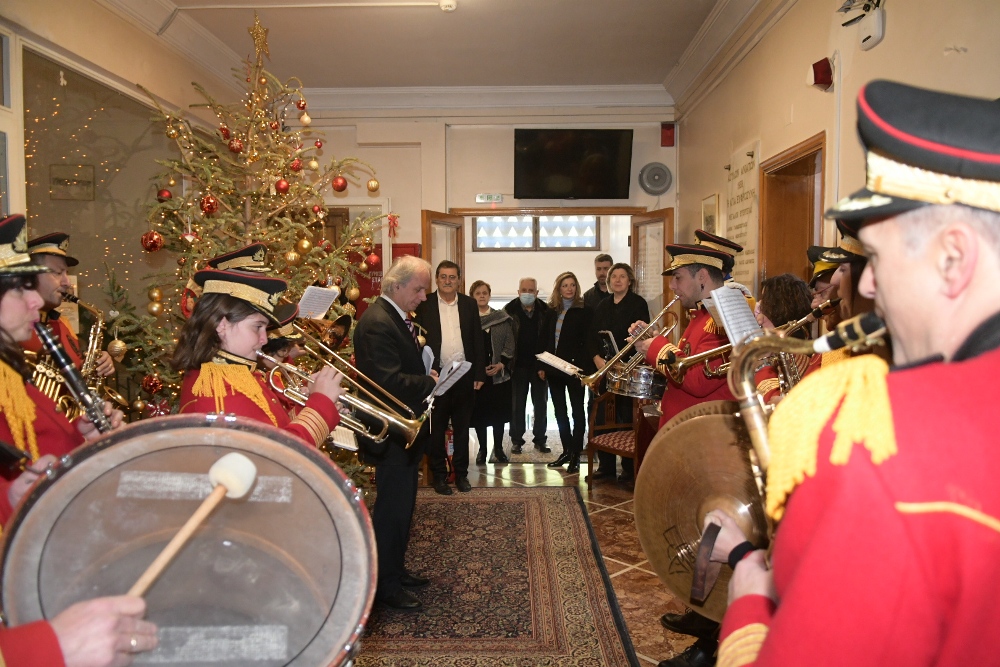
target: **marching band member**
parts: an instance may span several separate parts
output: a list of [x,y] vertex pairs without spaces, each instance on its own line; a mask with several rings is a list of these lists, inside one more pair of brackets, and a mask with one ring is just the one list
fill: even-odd
[[339,373],[325,366],[315,375],[306,405],[294,419],[290,418],[262,373],[256,371],[256,353],[267,343],[267,324],[279,324],[297,308],[294,304],[278,306],[278,301],[288,285],[285,281],[251,272],[205,269],[195,273],[194,280],[203,293],[182,330],[172,360],[173,368],[185,372],[181,390],[180,413],[232,413],[275,425],[318,447],[340,421],[336,403],[342,392]]
[[[281,363],[290,363],[299,356],[306,353],[299,344],[303,337],[291,326],[298,314],[297,308],[288,319],[281,322],[279,326],[269,330],[267,334],[268,340],[261,349],[262,352]],[[292,419],[296,416],[300,406],[282,393],[280,389],[275,392],[279,401]],[[267,359],[259,359],[265,373],[274,368],[275,364]],[[275,373],[272,380],[283,389],[285,380],[281,373]]]
[[[60,342],[78,370],[83,364],[78,338],[57,310],[67,295],[71,294],[70,284],[68,278],[68,269],[79,264],[78,260],[68,254],[69,242],[69,235],[64,233],[52,233],[27,241],[28,252],[35,264],[45,267],[49,270],[38,275],[37,290],[44,303],[41,320],[52,332],[56,340]],[[101,351],[97,358],[96,369],[100,376],[107,377],[115,373],[114,363],[107,351]],[[21,344],[29,352],[44,352],[43,347],[36,333],[32,329],[31,336]]]
[[[761,285],[761,297],[757,304],[755,316],[759,324],[766,329],[773,329],[806,317],[812,309],[812,299],[809,288],[803,280],[791,274],[783,274],[765,279]],[[758,371],[755,377],[757,392],[765,403],[777,403],[781,396],[781,384],[775,362],[766,365]],[[803,355],[789,354],[785,363],[794,363],[796,368],[787,370],[796,373],[799,379],[819,368],[822,355]],[[808,328],[802,328],[790,335],[799,338],[808,338]]]
[[[893,370],[873,354],[851,359],[814,373],[778,405],[769,425],[772,458],[767,477],[767,512],[781,523],[774,540],[770,569],[762,551],[751,551],[735,523],[722,511],[709,516],[723,526],[711,557],[735,563],[719,656],[719,665],[984,665],[997,663],[994,637],[1000,634],[1000,619],[993,582],[1000,580],[1000,491],[995,480],[998,460],[993,402],[1000,365],[1000,173],[1000,118],[994,101],[935,92],[877,80],[864,86],[858,96],[858,129],[867,152],[867,187],[842,200],[828,214],[854,229],[871,261],[857,282],[860,295],[872,299],[893,337]],[[862,614],[858,622],[844,624],[844,612]]]
[[[19,344],[28,340],[34,331],[33,326],[39,319],[43,301],[37,289],[38,277],[50,271],[47,266],[33,263],[27,252],[24,216],[14,215],[0,220],[0,409],[0,440],[12,443],[30,456],[33,465],[17,478],[0,480],[0,524],[6,522],[15,507],[45,465],[68,453],[86,440],[96,438],[100,433],[86,417],[80,417],[73,425],[56,409],[56,405],[30,383],[31,369]],[[105,413],[110,416],[114,428],[122,424],[122,413],[105,405]]]
[[[812,300],[810,305],[814,309],[826,301],[837,298],[836,286],[832,284],[832,278],[839,264],[822,259],[822,255],[833,248],[819,246],[811,246],[807,251],[807,256],[812,268],[812,275],[809,282]],[[824,317],[822,321],[825,325],[827,331],[832,331],[841,320],[839,310],[835,310]]]

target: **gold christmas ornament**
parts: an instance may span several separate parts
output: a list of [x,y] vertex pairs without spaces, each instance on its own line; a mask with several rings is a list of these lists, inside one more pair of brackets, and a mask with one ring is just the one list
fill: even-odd
[[148,403],[140,398],[135,400],[132,404],[132,409],[137,412],[141,412],[145,410]]
[[318,161],[312,158],[307,165],[308,169],[312,171],[317,171],[320,169],[320,165]]
[[353,317],[356,313],[356,308],[350,303],[343,305],[342,310],[343,312]]
[[308,126],[311,124],[312,120],[307,112],[303,111],[303,113],[298,117],[303,126]]
[[308,254],[311,250],[313,246],[311,240],[304,238],[297,241],[296,248],[299,253],[303,255]]
[[114,361],[118,362],[122,361],[127,351],[127,345],[122,341],[116,338],[110,342],[107,347],[107,351]]
[[367,272],[369,268],[367,263],[363,261],[358,266],[358,270],[361,272]]
[[284,256],[286,263],[292,266],[298,266],[302,260],[301,256],[298,252],[294,251],[287,251]]
[[147,312],[151,315],[155,317],[160,316],[163,312],[163,304],[159,301],[150,301],[147,305]]
[[373,193],[378,191],[380,186],[379,182],[375,177],[369,179],[367,183],[367,187],[368,191]]
[[352,302],[357,300],[360,296],[360,290],[356,287],[351,287],[346,290],[345,294],[348,300]]
[[179,131],[175,127],[171,126],[166,131],[166,136],[169,138],[174,139],[179,136]]
[[161,289],[157,287],[152,287],[148,292],[148,297],[150,301],[158,302],[162,300],[163,295]]

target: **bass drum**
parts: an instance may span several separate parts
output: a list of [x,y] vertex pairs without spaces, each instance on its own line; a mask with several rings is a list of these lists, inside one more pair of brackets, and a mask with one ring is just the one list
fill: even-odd
[[212,489],[206,472],[222,455],[239,451],[257,466],[257,478],[250,494],[239,500],[224,499],[146,594],[147,618],[159,626],[159,648],[136,656],[135,662],[168,665],[242,665],[315,667],[346,664],[355,654],[374,598],[376,577],[374,533],[359,489],[323,454],[286,433],[256,421],[211,415],[182,415],[135,423],[72,452],[33,491],[3,534],[0,600],[7,622],[14,626],[54,616],[76,602],[96,597],[125,594]]
[[650,366],[640,365],[628,372],[624,372],[624,367],[613,368],[608,372],[607,389],[613,393],[624,396],[641,399],[661,399],[666,388],[666,378]]

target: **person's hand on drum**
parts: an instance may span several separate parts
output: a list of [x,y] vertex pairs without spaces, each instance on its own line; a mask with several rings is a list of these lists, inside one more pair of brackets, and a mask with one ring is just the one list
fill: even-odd
[[313,380],[311,387],[310,394],[317,393],[327,396],[332,402],[337,403],[344,390],[341,386],[342,374],[329,366],[325,366],[312,376]]
[[41,457],[29,466],[15,479],[10,484],[8,488],[8,498],[11,508],[16,508],[34,483],[45,471],[48,467],[56,462],[57,458],[52,455],[46,455]]
[[141,619],[146,610],[146,602],[141,598],[132,595],[100,598],[74,604],[59,614],[50,622],[58,640],[66,667],[118,667],[131,664],[133,654],[152,650],[158,645],[156,625]]
[[[76,421],[77,428],[86,441],[90,441],[95,439],[101,435],[101,433],[85,413]],[[110,419],[112,429],[118,429],[124,422],[124,416],[122,411],[113,408],[109,402],[103,400],[102,407],[104,415]]]

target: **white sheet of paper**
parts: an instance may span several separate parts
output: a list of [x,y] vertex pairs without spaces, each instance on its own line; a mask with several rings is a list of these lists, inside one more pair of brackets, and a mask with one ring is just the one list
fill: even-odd
[[338,296],[338,292],[332,289],[315,286],[309,286],[305,290],[299,303],[299,317],[315,319],[320,319],[324,317]]
[[425,368],[425,373],[429,375],[433,366],[435,360],[435,356],[433,350],[428,346],[424,346],[422,353],[422,357]]
[[570,375],[577,375],[582,373],[581,369],[549,352],[545,352],[535,355],[538,360],[563,372]]
[[726,330],[729,341],[733,344],[734,350],[738,349],[744,340],[753,333],[759,332],[761,328],[754,315],[747,300],[740,290],[725,286],[712,291],[713,302],[721,320],[718,320]]
[[439,396],[443,394],[471,369],[471,362],[465,361],[459,362],[455,361],[449,369],[442,368],[439,380],[431,396]]

